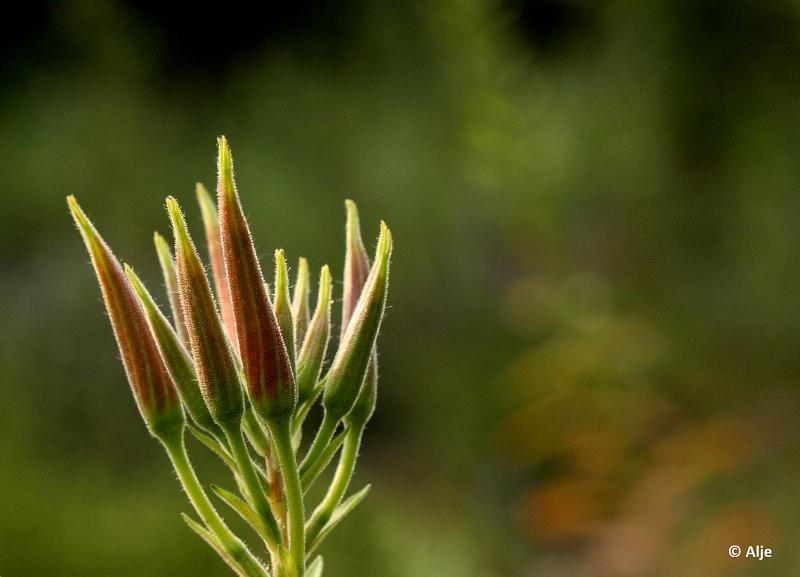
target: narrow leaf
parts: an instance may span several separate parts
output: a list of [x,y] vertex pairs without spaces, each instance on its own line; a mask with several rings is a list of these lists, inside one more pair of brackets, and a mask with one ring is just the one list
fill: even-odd
[[222,500],[232,509],[239,514],[242,519],[247,522],[250,526],[260,537],[266,541],[270,541],[271,537],[257,513],[242,499],[236,495],[219,486],[212,485],[212,489],[217,495]]
[[239,577],[249,577],[247,573],[225,550],[213,534],[185,513],[181,513],[182,518],[189,528],[204,540],[225,562]]
[[238,474],[238,467],[228,451],[218,440],[205,433],[198,428],[188,423],[187,427],[190,433],[200,442],[220,458],[234,474]]
[[323,559],[321,555],[318,555],[308,566],[306,570],[306,577],[322,577],[324,565]]
[[362,490],[348,498],[336,508],[327,524],[321,529],[318,535],[307,535],[309,545],[307,549],[307,555],[310,555],[333,529],[337,525],[366,497],[372,485],[367,485]]

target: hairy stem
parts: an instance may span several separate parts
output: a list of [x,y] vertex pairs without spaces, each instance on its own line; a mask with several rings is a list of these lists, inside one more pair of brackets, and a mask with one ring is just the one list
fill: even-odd
[[235,460],[248,495],[247,495],[255,510],[262,519],[270,537],[270,541],[267,545],[274,556],[276,548],[281,541],[279,528],[265,495],[246,446],[240,427],[228,427],[225,431],[231,449],[232,455]]
[[218,540],[224,550],[240,567],[248,577],[269,577],[268,573],[261,564],[238,537],[230,530],[213,506],[200,483],[186,453],[182,432],[173,438],[161,440],[178,476],[180,482],[192,505],[203,522]]
[[349,429],[346,435],[336,471],[333,479],[325,496],[310,518],[307,527],[307,533],[310,543],[324,527],[341,501],[350,483],[354,470],[358,454],[364,426]]
[[303,502],[303,494],[297,464],[291,442],[291,420],[289,418],[279,420],[270,425],[275,450],[284,482],[284,491],[286,500],[287,512],[288,542],[290,553],[298,575],[304,575],[305,561],[305,522]]
[[316,436],[302,462],[299,470],[301,477],[306,475],[310,470],[315,469],[318,465],[318,460],[324,457],[325,451],[332,439],[338,424],[338,419],[331,418],[327,410],[323,415],[322,421],[319,428]]

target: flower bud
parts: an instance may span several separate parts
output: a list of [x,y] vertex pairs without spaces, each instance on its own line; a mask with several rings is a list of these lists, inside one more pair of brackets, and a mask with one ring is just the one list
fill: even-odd
[[199,383],[207,406],[214,420],[224,429],[234,426],[238,428],[244,408],[241,384],[236,369],[234,354],[223,328],[205,271],[189,234],[181,209],[174,198],[167,197],[167,206],[175,237],[175,250],[180,299],[187,327],[190,345]]
[[319,284],[319,292],[315,311],[304,340],[298,359],[297,379],[298,397],[298,404],[302,403],[310,397],[319,378],[329,339],[330,331],[331,287],[331,277],[329,269],[326,264],[321,270]]
[[196,193],[203,220],[211,265],[211,270],[224,328],[229,340],[234,348],[238,350],[235,331],[235,323],[220,239],[219,220],[216,205],[205,187],[200,183],[196,183]]
[[125,264],[125,271],[130,283],[137,295],[147,318],[151,332],[155,339],[165,365],[179,393],[185,407],[196,424],[206,431],[219,437],[221,432],[219,428],[214,421],[204,400],[198,384],[197,377],[189,354],[178,338],[177,334],[164,316],[142,282],[131,267]]
[[[368,257],[362,239],[357,208],[352,200],[345,201],[347,212],[345,268],[344,281],[344,294],[347,295],[343,302],[342,315],[342,336],[348,325],[354,308],[369,274],[369,268]],[[377,398],[378,366],[376,347],[374,347],[363,386],[351,412],[345,417],[345,422],[353,428],[363,427],[373,414],[375,409]]]
[[275,296],[273,308],[276,319],[280,328],[292,368],[294,370],[296,356],[294,332],[294,321],[291,310],[291,305],[289,297],[288,282],[288,271],[284,252],[281,248],[275,251]]
[[342,310],[341,337],[343,338],[351,317],[370,271],[368,257],[362,239],[358,211],[355,203],[348,199],[345,203],[347,215],[346,226],[346,249],[344,271],[344,280]]
[[67,200],[71,212],[85,243],[98,279],[129,383],[141,414],[152,435],[160,439],[174,435],[183,428],[184,418],[178,394],[165,367],[147,323],[143,310],[120,265],[108,246],[86,216],[72,195]]
[[388,288],[390,259],[392,248],[392,238],[391,233],[385,223],[381,222],[381,230],[377,247],[375,261],[355,307],[352,316],[331,367],[325,379],[326,385],[322,403],[325,411],[333,417],[343,418],[352,409],[362,387],[383,316]]
[[188,336],[186,331],[186,327],[180,305],[174,259],[171,251],[166,241],[159,233],[154,232],[154,242],[162,272],[174,321],[174,325],[176,329],[181,342],[188,346]]
[[299,349],[305,337],[309,321],[309,272],[307,260],[303,257],[300,257],[298,265],[297,277],[292,300],[292,314],[294,322],[294,335],[296,348]]
[[265,289],[263,277],[248,226],[244,217],[234,182],[231,153],[226,139],[222,136],[219,140],[218,200],[220,218],[220,233],[234,314],[236,334],[249,396],[253,407],[262,418],[268,421],[279,418],[288,418],[293,413],[296,401],[296,387],[288,353],[275,315]]

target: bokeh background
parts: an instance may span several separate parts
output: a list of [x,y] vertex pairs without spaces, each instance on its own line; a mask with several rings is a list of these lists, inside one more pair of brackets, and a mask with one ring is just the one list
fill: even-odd
[[[196,179],[213,185],[216,135],[225,133],[233,143],[239,187],[263,258],[279,247],[342,274],[344,198],[357,200],[371,249],[380,218],[389,222],[397,239],[389,309],[382,336],[380,405],[367,437],[355,486],[373,482],[372,495],[325,543],[326,576],[489,577],[787,576],[800,573],[800,3],[795,0],[654,0],[647,1],[503,0],[264,2],[227,1],[211,9],[146,0],[18,2],[0,37],[0,156],[2,160],[0,250],[0,572],[3,577],[184,575],[227,576],[227,569],[183,524],[177,513],[189,510],[158,444],[149,439],[132,402],[86,254],[66,211],[64,196],[75,194],[115,250],[156,290],[162,285],[150,240],[153,230],[169,233],[162,199],[170,193],[183,201],[196,234],[202,230],[192,191]],[[761,562],[727,557],[729,544],[772,546],[775,558]],[[191,446],[205,477],[225,482],[216,462]]]

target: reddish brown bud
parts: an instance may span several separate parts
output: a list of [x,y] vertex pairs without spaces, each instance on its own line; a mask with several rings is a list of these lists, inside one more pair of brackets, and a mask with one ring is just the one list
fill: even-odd
[[249,396],[256,412],[266,420],[289,417],[294,409],[297,395],[295,382],[287,351],[278,323],[264,287],[264,281],[250,232],[242,210],[234,182],[231,153],[226,139],[221,137],[218,143],[219,147],[218,204],[219,208],[221,240],[233,307],[236,333]]
[[234,349],[238,349],[236,338],[233,312],[221,244],[218,213],[214,202],[207,190],[201,183],[197,183],[195,188],[203,219],[213,279],[225,331]]
[[120,264],[72,195],[67,200],[72,215],[84,240],[95,270],[120,352],[127,377],[143,419],[154,436],[160,438],[174,434],[184,426],[184,417],[178,394],[165,367],[141,306]]
[[357,207],[352,200],[345,200],[347,214],[346,225],[346,250],[344,270],[344,280],[342,310],[341,337],[345,334],[348,325],[370,271],[367,253],[363,243],[361,232]]
[[187,327],[191,351],[201,389],[212,417],[223,428],[239,425],[244,406],[241,385],[236,368],[234,353],[223,329],[207,276],[188,231],[183,215],[175,198],[167,197],[167,206],[174,232],[176,261],[181,307]]

